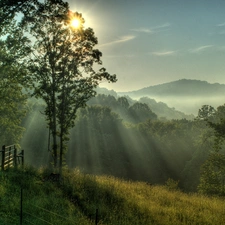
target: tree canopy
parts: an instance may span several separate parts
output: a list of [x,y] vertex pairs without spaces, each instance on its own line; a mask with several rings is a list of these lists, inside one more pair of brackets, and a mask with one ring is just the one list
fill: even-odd
[[[59,163],[62,167],[62,158],[65,148],[65,143],[68,139],[69,129],[74,126],[77,109],[85,106],[86,102],[96,94],[95,89],[100,83],[105,80],[111,82],[116,82],[116,75],[110,75],[104,67],[97,68],[93,65],[102,65],[101,61],[102,53],[93,47],[98,43],[97,38],[94,33],[93,29],[84,27],[84,20],[81,13],[70,11],[68,4],[64,4],[60,1],[53,1],[47,0],[43,3],[39,3],[38,6],[22,19],[20,24],[22,28],[26,30],[31,41],[30,46],[32,52],[27,60],[27,67],[29,71],[29,75],[34,90],[33,95],[44,100],[46,104],[45,113],[49,128],[52,134],[54,164],[56,168],[58,157],[58,147],[60,150],[60,158]],[[70,24],[73,18],[77,18],[80,22],[80,26],[76,29]]]
[[20,139],[24,129],[21,125],[21,121],[25,114],[26,110],[26,101],[27,97],[23,90],[26,86],[26,78],[27,73],[26,69],[23,64],[23,58],[29,51],[24,46],[26,42],[26,38],[24,38],[22,33],[13,25],[14,31],[9,30],[8,36],[4,39],[0,40],[0,116],[0,133],[0,137],[3,144],[14,144],[18,143]]

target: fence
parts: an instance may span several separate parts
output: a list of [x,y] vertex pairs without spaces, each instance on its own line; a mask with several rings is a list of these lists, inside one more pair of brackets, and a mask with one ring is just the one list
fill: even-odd
[[1,158],[1,169],[2,171],[8,168],[13,167],[17,167],[20,163],[23,167],[24,163],[24,150],[21,150],[20,154],[19,152],[18,154],[17,149],[15,145],[6,146],[4,145],[3,144],[2,149],[0,152]]
[[[0,217],[0,224],[18,224],[22,225],[33,224],[40,224],[45,225],[43,224],[56,225],[51,222],[51,218],[57,218],[58,223],[57,224],[68,224],[77,224],[76,221],[61,215],[60,213],[51,211],[48,209],[44,208],[40,206],[29,203],[29,205],[24,207],[23,204],[23,198],[25,197],[26,199],[26,195],[24,197],[23,192],[23,190],[21,187],[20,196],[20,203],[17,207],[17,212],[21,211],[19,217],[14,215],[9,215],[5,218]],[[98,225],[98,219],[99,221],[98,214],[98,209],[96,209],[95,218],[95,222],[94,220],[92,224]],[[48,218],[46,221],[46,214]],[[14,192],[14,197],[16,192]]]

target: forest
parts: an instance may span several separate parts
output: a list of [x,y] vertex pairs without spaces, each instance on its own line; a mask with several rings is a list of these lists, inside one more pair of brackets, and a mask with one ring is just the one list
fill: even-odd
[[[70,168],[79,168],[86,173],[98,175],[110,175],[129,180],[140,181],[144,181],[153,184],[165,184],[169,178],[179,182],[179,186],[183,191],[192,192],[196,192],[200,183],[200,178],[202,167],[212,152],[214,152],[216,135],[214,129],[208,125],[206,121],[195,118],[191,119],[167,119],[167,112],[170,118],[172,109],[165,104],[157,103],[152,99],[147,98],[143,98],[136,102],[128,97],[118,97],[108,94],[99,94],[90,100],[86,108],[80,109],[77,115],[75,126],[71,131],[70,136],[69,146],[65,156],[66,165]],[[29,110],[22,122],[25,131],[20,144],[26,151],[26,158],[28,163],[37,167],[44,166],[51,160],[51,155],[48,149],[49,135],[43,113],[44,108],[43,103],[34,99],[29,101]],[[155,102],[155,111],[164,111],[164,116],[160,117],[150,109],[150,102]],[[178,114],[178,118],[181,116],[178,112],[174,111],[174,115]],[[223,178],[222,179],[216,182],[222,182]]]

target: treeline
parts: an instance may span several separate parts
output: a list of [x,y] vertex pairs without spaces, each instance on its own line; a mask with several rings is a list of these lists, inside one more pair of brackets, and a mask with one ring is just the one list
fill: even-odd
[[[111,175],[128,179],[145,181],[154,184],[164,184],[169,178],[179,181],[180,188],[186,191],[196,191],[199,184],[200,176],[200,167],[207,158],[209,151],[213,148],[214,136],[212,129],[208,128],[204,121],[196,120],[179,119],[173,120],[159,119],[146,103],[136,102],[124,97],[115,98],[109,95],[99,95],[91,100],[86,108],[81,109],[77,115],[75,126],[71,131],[70,136],[69,147],[66,156],[66,163],[68,167],[73,168],[78,167],[85,172],[95,174],[104,174]],[[39,167],[48,163],[51,159],[51,155],[48,151],[51,147],[51,140],[49,137],[44,117],[41,113],[44,108],[41,102],[37,102],[31,101],[29,113],[22,123],[26,130],[20,145],[26,149],[28,162]]]

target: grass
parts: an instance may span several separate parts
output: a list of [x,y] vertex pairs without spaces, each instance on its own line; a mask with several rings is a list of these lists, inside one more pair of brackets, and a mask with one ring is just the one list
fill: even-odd
[[43,181],[46,173],[44,170],[37,170],[30,168],[25,168],[24,170],[0,172],[0,224],[19,224],[20,206],[20,194],[21,186],[23,189],[23,225],[32,224],[36,225],[41,224],[67,225],[71,224],[88,225],[96,224],[96,209],[98,209],[98,219],[97,224],[102,225],[152,225],[178,225],[182,224],[199,225],[219,225],[225,224],[225,202],[223,198],[209,197],[196,194],[186,194],[176,190],[172,191],[167,186],[157,186],[151,185],[141,182],[134,182],[122,180],[113,177],[103,176],[95,176],[83,174],[78,170],[68,171],[64,171],[64,178],[62,183],[58,184],[47,181]]

